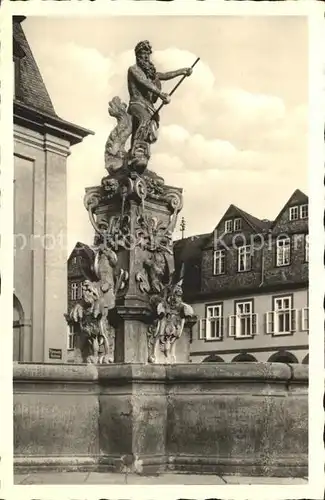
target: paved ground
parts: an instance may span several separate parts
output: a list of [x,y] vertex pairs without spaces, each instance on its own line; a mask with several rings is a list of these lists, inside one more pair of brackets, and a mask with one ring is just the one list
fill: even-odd
[[[225,484],[240,484],[244,485],[255,484],[271,484],[275,485],[279,484],[283,485],[287,484],[291,485],[302,484],[307,484],[308,478],[280,478],[232,476],[196,475],[169,473],[171,474],[163,474],[159,476],[141,476],[129,474],[127,478],[127,484],[137,484],[141,485],[150,484],[186,484],[201,485],[214,484],[218,485]],[[125,475],[113,473],[84,472],[69,472],[59,473],[55,472],[51,473],[46,472],[24,475],[15,475],[14,483],[17,485],[46,484],[57,484],[55,485],[65,484],[76,485],[85,483],[94,485],[111,484],[126,484],[126,480]]]

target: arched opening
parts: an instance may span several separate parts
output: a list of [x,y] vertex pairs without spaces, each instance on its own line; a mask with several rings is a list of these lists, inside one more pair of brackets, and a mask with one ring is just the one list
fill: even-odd
[[24,320],[24,314],[22,306],[18,299],[14,294],[13,299],[13,361],[22,361],[23,355],[23,337],[22,339]]
[[224,362],[224,360],[219,356],[214,354],[212,355],[211,355],[204,359],[202,362],[216,362],[214,363],[220,362]]
[[309,354],[307,354],[302,361],[302,364],[309,365]]
[[280,351],[276,353],[275,353],[269,358],[268,362],[273,363],[298,363],[298,361],[296,357],[291,353],[286,351]]
[[257,362],[256,358],[250,354],[246,353],[242,353],[238,355],[231,361],[234,362]]

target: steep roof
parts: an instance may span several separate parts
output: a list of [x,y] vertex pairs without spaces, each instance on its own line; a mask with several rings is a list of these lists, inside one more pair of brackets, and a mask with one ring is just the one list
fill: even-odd
[[29,45],[20,23],[26,18],[23,16],[14,16],[13,21],[13,53],[16,63],[15,71],[16,85],[14,103],[13,109],[14,113],[14,124],[40,131],[43,134],[45,129],[49,133],[67,140],[72,145],[80,143],[84,138],[95,133],[85,128],[64,120],[56,114],[55,110]]
[[209,232],[204,234],[196,235],[175,241],[173,247],[174,251],[175,267],[176,278],[180,277],[183,265],[190,263],[200,263],[201,257],[201,251],[204,246],[209,238],[212,236]]
[[238,212],[248,223],[250,225],[255,229],[260,230],[267,230],[273,222],[266,220],[267,219],[262,220],[248,213],[236,206],[232,204],[229,208],[235,208]]
[[289,198],[275,219],[271,227],[275,227],[278,221],[282,215],[285,210],[294,202],[299,204],[304,202],[308,203],[308,196],[303,192],[299,189],[296,189]]
[[193,236],[174,241],[174,254],[176,258],[182,262],[188,261],[200,256],[200,251],[202,247],[206,241],[211,235],[211,233],[202,234]]
[[16,95],[15,100],[37,110],[42,111],[50,115],[57,116],[38,67],[31,50],[21,25],[22,17],[13,17],[13,35],[14,53],[16,53],[20,60],[20,90],[18,95]]
[[92,260],[93,260],[94,256],[94,252],[92,248],[88,245],[81,242],[77,242],[70,254],[69,258],[67,259],[69,260],[73,257],[80,254],[84,252],[89,259]]

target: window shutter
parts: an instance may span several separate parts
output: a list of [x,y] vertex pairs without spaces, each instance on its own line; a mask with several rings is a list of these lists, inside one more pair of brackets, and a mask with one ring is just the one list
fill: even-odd
[[228,317],[228,336],[231,337],[235,337],[236,335],[236,316],[234,315],[232,315]]
[[257,335],[258,333],[257,326],[258,316],[255,312],[253,315],[252,313],[252,333],[253,335]]
[[274,312],[272,311],[266,313],[266,334],[270,334],[274,333]]
[[224,319],[222,316],[219,320],[220,330],[221,338],[225,337],[224,336]]
[[301,311],[301,330],[304,331],[308,331],[309,329],[309,309],[307,308],[303,308]]
[[297,311],[296,309],[292,309],[291,312],[291,328],[290,328],[292,332],[295,332],[297,328]]
[[201,318],[199,321],[199,339],[202,340],[206,339],[206,321],[208,321],[204,318]]

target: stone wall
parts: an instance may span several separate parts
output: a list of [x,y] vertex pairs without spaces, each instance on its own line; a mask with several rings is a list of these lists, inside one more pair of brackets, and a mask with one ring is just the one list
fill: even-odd
[[134,472],[146,474],[162,472],[168,470],[199,473],[292,476],[306,476],[308,460],[308,434],[307,429],[308,397],[308,367],[299,365],[251,363],[220,364],[142,365],[128,364],[99,366],[83,365],[47,365],[19,364],[14,366],[14,442],[16,471],[28,472],[45,468],[60,470],[121,470],[123,458],[132,458]]

